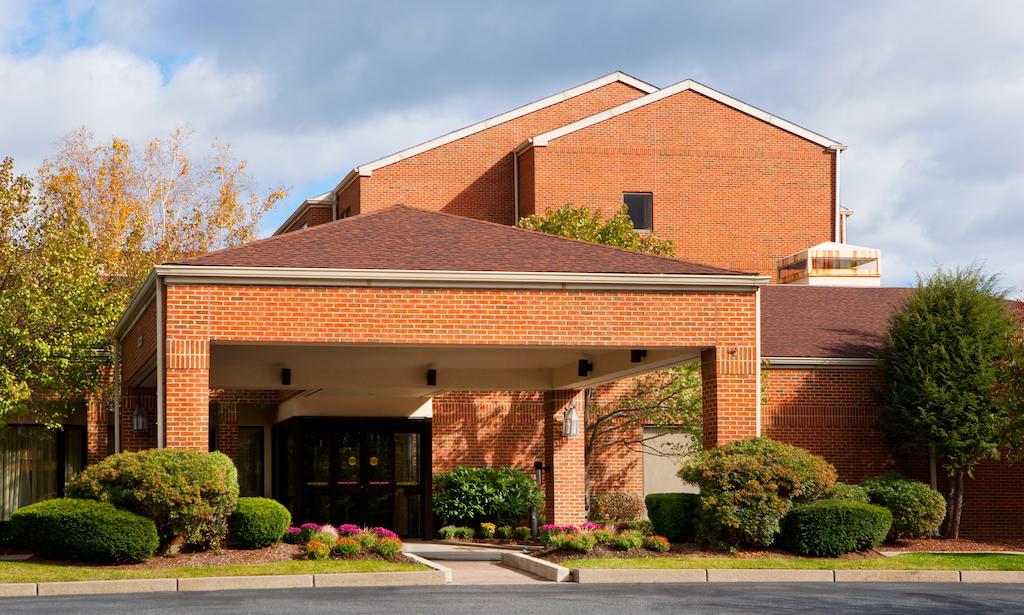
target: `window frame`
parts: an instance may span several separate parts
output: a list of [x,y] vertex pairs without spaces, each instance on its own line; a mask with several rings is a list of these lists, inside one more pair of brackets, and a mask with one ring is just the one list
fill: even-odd
[[[654,204],[653,191],[623,191],[621,196],[623,206],[625,206],[633,223],[634,230],[639,233],[652,233],[654,230]],[[649,201],[649,209],[646,213],[649,220],[649,226],[645,228],[641,227],[637,227],[637,223],[630,210],[630,206],[627,200],[627,196],[641,196],[648,197]]]

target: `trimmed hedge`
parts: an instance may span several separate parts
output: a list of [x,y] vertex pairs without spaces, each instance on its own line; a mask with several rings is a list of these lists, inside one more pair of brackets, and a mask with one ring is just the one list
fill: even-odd
[[256,497],[243,497],[239,499],[237,507],[231,517],[232,532],[235,543],[242,548],[251,549],[264,548],[281,541],[291,522],[290,512],[280,503],[272,499]]
[[106,503],[83,499],[60,498],[47,500],[18,509],[11,515],[10,530],[17,545],[46,558],[111,564],[141,562],[154,556],[159,545],[159,540],[155,524],[149,519]]
[[905,478],[897,474],[888,474],[864,481],[862,485],[870,497],[872,503],[890,509],[894,518],[889,538],[894,539],[904,537],[925,537],[937,532],[946,515],[946,504],[942,495],[925,483]]
[[696,529],[695,522],[700,510],[700,498],[699,494],[675,493],[648,494],[645,500],[647,511],[655,533],[664,536],[671,542],[684,542],[694,540]]
[[782,542],[786,548],[799,554],[831,557],[835,557],[844,553],[875,548],[883,542],[892,525],[892,514],[885,508],[861,502],[832,499],[797,505],[788,513],[783,523]]
[[210,453],[169,449],[153,449],[145,451],[115,454],[87,468],[67,483],[66,492],[69,497],[89,499],[112,503],[153,520],[163,542],[179,536],[184,537],[185,542],[199,548],[219,547],[227,536],[229,518],[235,509],[238,498],[237,471],[230,458],[219,452]]
[[848,500],[865,503],[870,503],[870,497],[867,491],[861,485],[855,485],[839,482],[837,482],[829,492],[825,494],[824,499]]

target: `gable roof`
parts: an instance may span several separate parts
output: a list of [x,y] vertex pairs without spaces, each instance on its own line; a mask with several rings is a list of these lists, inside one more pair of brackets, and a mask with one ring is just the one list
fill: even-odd
[[170,264],[190,266],[367,270],[408,270],[431,271],[602,273],[731,276],[749,276],[753,275],[581,241],[454,215],[397,205],[374,212],[363,214],[276,236]]
[[814,132],[692,80],[688,79],[583,119],[533,137],[517,148],[517,152],[531,145],[539,147],[546,146],[550,141],[663,99],[685,91],[694,91],[751,116],[815,143],[828,148],[840,150],[845,149],[845,145]]
[[845,358],[870,359],[876,358],[886,339],[890,315],[901,307],[914,289],[887,287],[843,287],[771,285],[761,288],[761,315],[762,357],[824,358],[828,359]]
[[482,131],[488,128],[510,121],[615,82],[621,82],[648,94],[658,91],[657,87],[622,72],[617,71],[596,79],[463,128],[354,168],[344,177],[332,191],[335,195],[358,176],[370,176],[373,171],[410,157]]
[[276,235],[282,233],[291,227],[299,218],[302,214],[312,207],[335,207],[335,201],[332,197],[332,193],[328,192],[305,200],[293,212],[279,227],[273,234]]

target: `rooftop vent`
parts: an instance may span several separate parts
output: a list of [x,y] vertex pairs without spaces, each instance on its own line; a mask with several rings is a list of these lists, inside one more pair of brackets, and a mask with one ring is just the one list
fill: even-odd
[[881,286],[880,264],[881,256],[880,250],[836,242],[825,242],[778,260],[778,280],[784,284],[831,286]]

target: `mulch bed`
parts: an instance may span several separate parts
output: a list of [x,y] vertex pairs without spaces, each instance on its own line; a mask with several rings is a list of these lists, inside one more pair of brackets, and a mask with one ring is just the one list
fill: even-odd
[[[147,561],[133,564],[119,564],[109,565],[90,563],[49,560],[34,556],[27,561],[38,563],[113,569],[134,570],[223,566],[263,564],[306,559],[301,545],[279,543],[270,547],[259,549],[247,549],[225,548],[218,553],[212,550],[197,552],[187,552],[174,555],[159,555]],[[357,556],[347,557],[332,556],[332,559],[374,560],[401,563],[415,563],[414,561],[400,554],[392,558],[387,558],[371,553],[364,553]]]
[[920,539],[902,539],[891,543],[887,543],[881,547],[882,550],[905,551],[926,551],[976,552],[1024,551],[1024,541],[1013,542],[1001,541],[986,541],[962,539],[928,538]]

